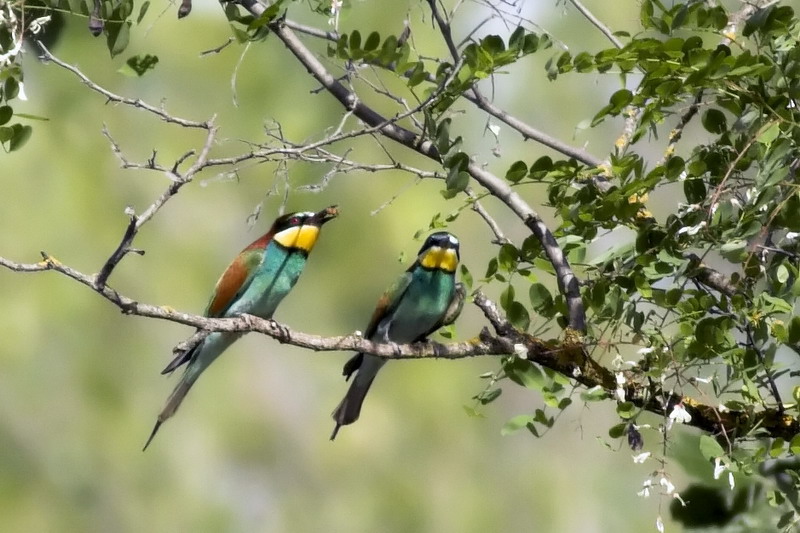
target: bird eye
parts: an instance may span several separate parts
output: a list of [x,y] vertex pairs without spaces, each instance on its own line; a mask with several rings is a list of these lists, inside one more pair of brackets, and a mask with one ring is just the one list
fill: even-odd
[[289,225],[294,226],[299,224],[299,222],[300,222],[298,217],[293,217],[289,219]]

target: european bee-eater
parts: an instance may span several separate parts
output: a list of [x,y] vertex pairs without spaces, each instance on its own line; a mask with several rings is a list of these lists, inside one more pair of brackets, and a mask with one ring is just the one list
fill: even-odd
[[[459,260],[459,240],[448,232],[437,232],[430,235],[421,247],[416,260],[408,269],[381,297],[364,334],[365,338],[375,342],[411,343],[421,341],[441,327],[455,321],[463,307],[465,292],[463,284],[455,282],[455,273]],[[355,377],[346,395],[332,415],[336,424],[331,436],[333,440],[341,426],[351,424],[358,419],[364,399],[378,372],[387,360],[376,356],[358,353],[345,364],[343,372],[347,380],[355,372]]]
[[[268,232],[245,248],[227,268],[217,282],[204,315],[213,318],[231,317],[243,314],[253,315],[266,319],[271,318],[278,305],[294,286],[303,270],[308,256],[317,241],[321,226],[338,215],[338,210],[334,205],[316,213],[302,212],[287,214],[277,218]],[[239,332],[215,332],[210,334],[192,350],[178,356],[163,370],[162,374],[170,373],[183,364],[188,363],[183,374],[160,414],[144,449],[149,445],[162,423],[173,416],[192,386],[207,367],[234,342],[244,334]]]

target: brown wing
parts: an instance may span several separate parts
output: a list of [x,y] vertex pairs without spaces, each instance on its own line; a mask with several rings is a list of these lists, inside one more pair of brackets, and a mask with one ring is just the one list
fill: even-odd
[[[380,298],[373,313],[370,321],[364,333],[364,338],[369,339],[374,335],[381,321],[390,313],[395,309],[411,282],[412,276],[410,269],[401,276],[394,283]],[[343,374],[348,381],[350,377],[361,365],[363,360],[363,353],[358,353],[346,362],[343,369]]]
[[274,229],[247,246],[230,264],[216,283],[214,291],[206,308],[205,315],[212,318],[221,317],[234,301],[238,295],[242,293],[250,283],[253,275],[263,260],[264,250],[274,235]]

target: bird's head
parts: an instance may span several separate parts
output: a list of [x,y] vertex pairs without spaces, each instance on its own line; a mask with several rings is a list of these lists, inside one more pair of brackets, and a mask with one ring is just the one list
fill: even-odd
[[447,232],[437,232],[430,235],[423,244],[418,254],[418,262],[424,269],[437,269],[449,272],[455,272],[457,266],[460,258],[460,254],[459,249],[460,245],[458,239],[453,235]]
[[309,253],[316,243],[322,225],[338,216],[337,206],[330,206],[318,212],[298,212],[283,215],[274,221],[272,230],[273,240],[286,248]]

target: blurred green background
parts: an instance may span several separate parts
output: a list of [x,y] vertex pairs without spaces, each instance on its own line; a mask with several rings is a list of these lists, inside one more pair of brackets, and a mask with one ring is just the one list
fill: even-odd
[[[615,418],[612,404],[572,405],[541,440],[523,432],[503,438],[499,430],[509,418],[543,406],[539,393],[511,386],[476,419],[462,409],[486,384],[478,375],[498,369],[497,359],[393,362],[376,382],[360,421],[330,443],[331,412],[347,389],[340,370],[349,353],[312,353],[251,334],[238,343],[201,379],[176,417],[166,424],[146,454],[140,450],[175,380],[159,375],[175,344],[191,334],[190,327],[124,315],[89,289],[55,273],[23,275],[0,270],[0,330],[0,531],[108,531],[443,532],[530,531],[633,532],[653,530],[659,512],[667,521],[669,498],[636,496],[654,465],[633,465],[630,450],[602,444]],[[46,116],[23,151],[1,155],[0,256],[35,263],[41,249],[82,272],[95,273],[118,244],[127,222],[126,205],[141,212],[168,186],[165,175],[122,169],[101,132],[104,123],[129,159],[142,162],[155,150],[164,165],[203,142],[202,134],[167,125],[139,110],[107,103],[58,66],[40,64],[31,52],[24,61],[28,101],[16,111]],[[133,32],[132,45],[122,56],[111,61],[103,40],[90,37],[83,19],[74,19],[53,52],[111,91],[164,106],[173,114],[201,121],[215,114],[222,131],[214,156],[245,150],[240,140],[264,141],[264,125],[278,119],[290,140],[317,139],[340,119],[341,109],[328,95],[310,93],[317,86],[274,37],[251,46],[242,60],[236,83],[239,107],[232,104],[231,77],[243,48],[233,44],[219,54],[199,56],[229,38],[229,27],[215,3],[199,4],[187,20],[175,20],[176,7],[159,3]],[[295,291],[281,305],[275,318],[305,332],[335,335],[364,328],[378,296],[414,255],[420,243],[412,238],[437,212],[450,213],[462,200],[443,201],[440,182],[415,183],[408,174],[337,174],[323,193],[290,193],[288,210],[314,209],[337,203],[343,215],[326,228]],[[143,230],[136,243],[147,255],[126,257],[111,278],[111,286],[135,300],[200,313],[219,274],[236,253],[268,227],[282,199],[266,193],[282,178],[273,164],[244,167],[236,179],[208,172],[182,190]],[[603,156],[621,131],[619,122],[590,131],[576,130],[620,85],[616,77],[572,76],[548,83],[542,66],[552,52],[546,51],[516,65],[495,85],[495,101],[551,134]],[[400,32],[404,16],[411,18],[416,46],[432,55],[442,51],[423,2],[355,2],[342,19],[340,30]],[[490,155],[496,140],[483,130],[487,120],[466,104],[454,123],[465,136],[465,149],[501,176],[515,159],[532,161],[549,151],[500,128],[500,158]],[[601,35],[573,10],[556,1],[523,3],[523,13],[576,51],[608,46]],[[469,210],[450,227],[462,240],[462,258],[478,279],[494,252],[488,228]],[[613,28],[634,30],[635,8],[587,1]],[[158,68],[138,80],[115,72],[130,54],[158,54]],[[331,166],[289,164],[291,186],[315,183]],[[520,242],[526,233],[520,222],[494,201],[485,202],[510,237]],[[469,305],[456,328],[459,339],[474,336],[485,323],[478,310]],[[468,2],[456,22],[458,39],[480,21],[485,11]],[[381,159],[376,143],[358,142],[350,158]],[[290,6],[290,17],[323,26],[324,18],[307,16],[304,3]],[[542,190],[520,189],[536,209],[542,207]],[[512,31],[494,20],[478,33]],[[263,202],[262,215],[253,228],[247,218]],[[683,478],[676,464],[667,468],[679,488]],[[398,199],[374,216],[370,213],[399,192]],[[489,286],[486,291],[496,299],[503,287]],[[325,45],[306,39],[323,56]],[[413,157],[409,162],[436,168]]]

